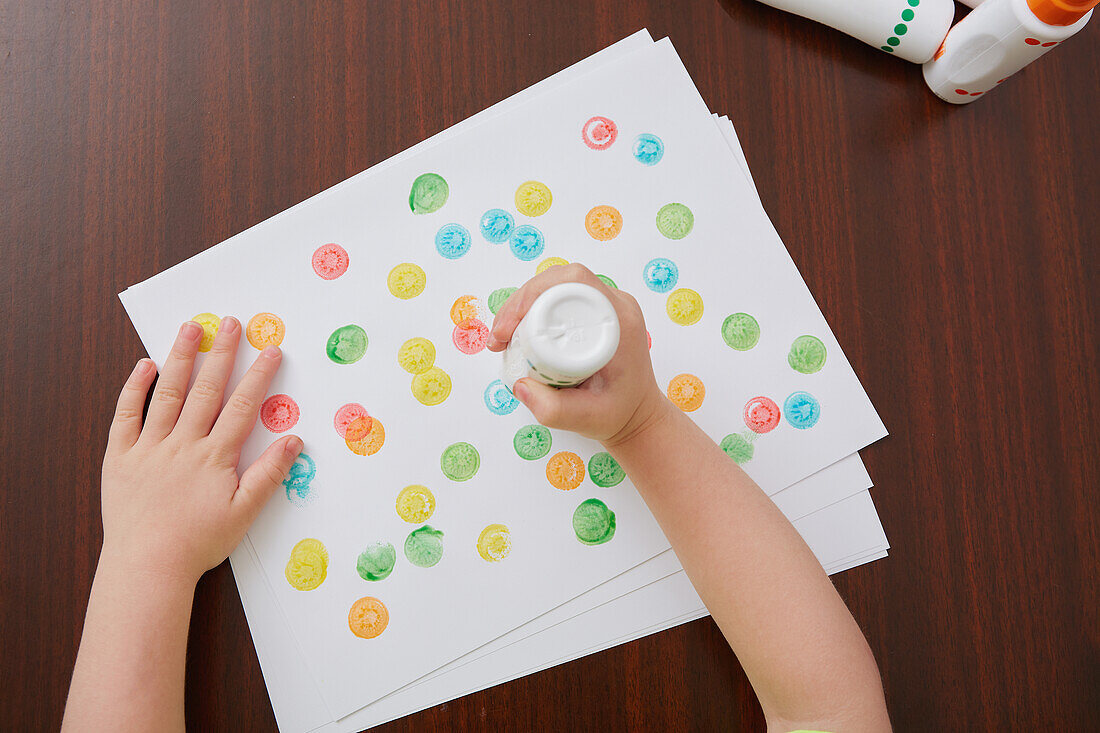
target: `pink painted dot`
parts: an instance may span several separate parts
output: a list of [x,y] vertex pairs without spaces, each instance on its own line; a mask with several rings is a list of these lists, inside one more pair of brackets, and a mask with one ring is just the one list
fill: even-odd
[[617,138],[617,125],[610,119],[600,116],[594,116],[587,121],[582,129],[582,139],[587,146],[594,150],[604,150],[611,146]]
[[1058,41],[1053,41],[1051,42],[1046,42],[1040,45],[1044,48],[1048,48],[1057,45]]
[[746,404],[743,417],[746,425],[757,434],[763,434],[771,431],[778,425],[781,417],[780,409],[774,401],[764,396],[751,398]]
[[1041,43],[1038,39],[1032,38],[1028,37],[1030,38],[1025,38],[1025,43],[1029,45],[1038,45]]
[[452,336],[454,345],[464,354],[474,354],[480,352],[486,347],[489,336],[489,329],[483,322],[475,318],[465,320],[454,328]]
[[326,280],[332,280],[338,278],[347,271],[349,264],[349,256],[346,250],[338,244],[331,243],[320,246],[312,255],[312,266],[317,275]]
[[369,433],[371,419],[367,411],[361,404],[355,403],[349,403],[340,407],[335,414],[333,422],[334,428],[341,438],[345,437],[349,425],[357,419],[363,418],[367,422],[367,430]]
[[265,400],[261,407],[260,414],[261,421],[268,430],[277,433],[285,432],[291,428],[298,422],[300,415],[299,407],[293,399],[285,394],[276,394]]

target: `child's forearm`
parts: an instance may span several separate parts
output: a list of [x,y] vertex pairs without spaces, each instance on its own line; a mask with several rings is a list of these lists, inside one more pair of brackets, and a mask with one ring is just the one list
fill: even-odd
[[102,555],[93,582],[84,629],[62,727],[63,731],[140,730],[172,731],[184,729],[184,677],[188,628],[195,586],[194,581],[136,568],[124,561]]
[[878,670],[861,631],[808,547],[775,505],[717,445],[684,414],[668,403],[655,419],[608,449],[629,475],[669,539],[692,582],[739,659],[758,696],[771,729],[813,728],[819,730],[886,730],[889,726]]

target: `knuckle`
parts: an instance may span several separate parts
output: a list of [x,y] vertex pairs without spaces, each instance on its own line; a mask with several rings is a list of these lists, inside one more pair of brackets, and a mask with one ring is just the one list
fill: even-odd
[[278,466],[271,462],[265,462],[263,467],[264,473],[271,485],[277,485],[283,481],[286,475]]
[[255,410],[256,406],[256,401],[248,396],[240,394],[235,394],[229,399],[228,407],[234,411],[243,415],[248,414]]
[[212,381],[207,379],[200,379],[192,386],[191,395],[205,402],[213,401],[220,398],[222,391],[218,385]]
[[158,402],[165,403],[178,403],[182,401],[184,396],[182,390],[177,386],[164,384],[159,386],[156,391],[154,397]]
[[141,419],[142,411],[139,409],[128,407],[120,407],[116,409],[115,416],[115,421],[118,422],[123,423],[136,421]]

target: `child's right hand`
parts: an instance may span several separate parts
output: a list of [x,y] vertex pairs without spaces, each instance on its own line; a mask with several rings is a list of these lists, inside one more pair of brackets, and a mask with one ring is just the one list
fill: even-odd
[[579,263],[550,268],[531,279],[509,297],[497,314],[492,327],[488,349],[499,352],[505,348],[520,321],[540,294],[551,287],[564,282],[579,282],[594,287],[606,296],[616,310],[620,324],[619,346],[612,360],[601,370],[577,387],[561,389],[550,387],[527,377],[517,380],[513,392],[542,425],[573,431],[611,446],[624,442],[661,419],[672,406],[657,386],[649,356],[647,332],[641,310],[636,300],[624,291],[608,288],[589,270]]

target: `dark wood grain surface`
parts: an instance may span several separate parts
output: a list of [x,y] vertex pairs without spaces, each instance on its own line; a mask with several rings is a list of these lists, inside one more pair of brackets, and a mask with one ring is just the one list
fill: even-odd
[[[100,540],[98,474],[111,408],[119,385],[143,351],[115,293],[378,162],[642,27],[672,39],[710,108],[733,118],[768,212],[893,435],[862,453],[877,487],[873,494],[893,546],[889,558],[835,579],[878,657],[898,730],[1095,730],[1100,724],[1100,372],[1098,368],[1100,185],[1098,22],[977,103],[956,109],[929,94],[917,68],[828,29],[747,0],[514,2],[235,0],[105,1],[3,0],[0,4],[0,298],[0,457],[0,728],[45,731],[59,723]],[[763,719],[736,661],[709,618],[440,706],[378,730],[759,730]],[[189,649],[187,711],[194,730],[273,729],[274,721],[231,573],[225,564],[207,575],[198,588]]]

